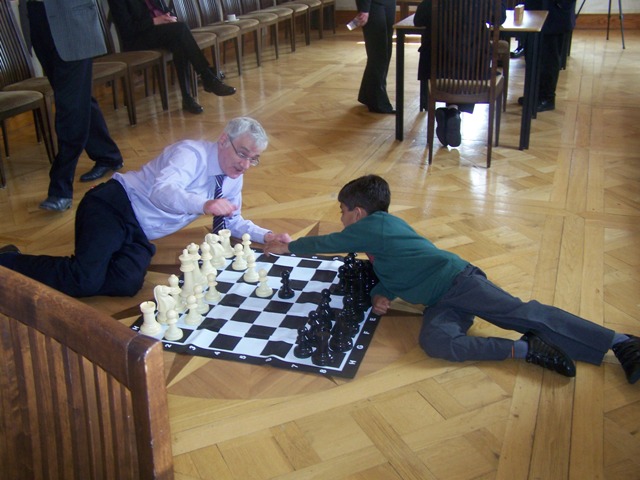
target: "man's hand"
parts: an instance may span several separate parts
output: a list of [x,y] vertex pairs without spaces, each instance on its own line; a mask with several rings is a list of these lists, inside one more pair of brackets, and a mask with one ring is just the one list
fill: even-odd
[[390,306],[391,301],[387,298],[381,295],[375,295],[372,300],[372,309],[374,313],[378,315],[382,315],[386,314]]
[[274,240],[267,243],[264,248],[263,251],[266,255],[270,255],[271,253],[276,254],[286,254],[290,253],[288,246],[288,242],[283,242],[278,240]]
[[274,234],[273,232],[269,232],[265,234],[264,239],[264,243],[266,244],[271,242],[276,241],[288,244],[288,243],[292,241],[292,240],[289,234],[285,233],[279,234]]
[[219,198],[221,199],[207,200],[203,207],[203,213],[215,216],[219,216],[228,217],[232,215],[238,208],[238,206],[231,203],[225,198]]
[[153,20],[154,25],[158,25],[177,22],[177,17],[173,16],[169,13],[165,13],[165,14],[158,16],[154,17]]
[[362,27],[368,23],[369,13],[370,12],[358,12],[358,13],[355,18],[357,19],[358,26]]

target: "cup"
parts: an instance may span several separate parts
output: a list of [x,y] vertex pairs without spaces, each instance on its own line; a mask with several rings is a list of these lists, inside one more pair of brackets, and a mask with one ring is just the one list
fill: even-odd
[[355,18],[352,20],[346,25],[348,29],[349,30],[351,31],[359,27],[360,25],[357,19]]
[[235,14],[230,14],[227,16],[227,20],[230,22],[234,22],[237,21],[237,18]]
[[524,4],[519,4],[514,7],[514,23],[516,24],[520,24],[523,22],[524,10]]

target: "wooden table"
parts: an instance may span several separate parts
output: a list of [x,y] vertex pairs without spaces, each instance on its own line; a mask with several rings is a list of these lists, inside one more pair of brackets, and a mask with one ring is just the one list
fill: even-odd
[[[536,115],[540,58],[540,33],[548,15],[548,11],[525,11],[523,21],[519,24],[515,24],[513,10],[508,10],[506,19],[500,28],[507,36],[517,36],[525,40],[531,49],[530,60],[526,64],[525,71],[524,94],[519,145],[520,150],[529,149],[529,142],[531,121]],[[427,29],[423,27],[417,27],[413,24],[414,13],[394,25],[396,32],[396,139],[402,141],[404,126],[404,46],[406,34],[421,34]]]

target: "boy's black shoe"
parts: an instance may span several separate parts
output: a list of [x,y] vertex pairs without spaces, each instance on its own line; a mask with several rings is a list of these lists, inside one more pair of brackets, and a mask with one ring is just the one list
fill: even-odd
[[640,338],[629,334],[629,339],[625,341],[613,345],[612,349],[617,358],[620,362],[625,373],[629,383],[633,384],[640,379]]
[[533,333],[529,332],[522,337],[528,344],[528,352],[526,356],[526,361],[554,371],[568,377],[575,377],[576,373],[576,368],[574,363],[571,358],[558,348],[544,341]]
[[8,253],[15,253],[19,254],[21,253],[18,247],[12,244],[8,244],[0,248],[0,255]]

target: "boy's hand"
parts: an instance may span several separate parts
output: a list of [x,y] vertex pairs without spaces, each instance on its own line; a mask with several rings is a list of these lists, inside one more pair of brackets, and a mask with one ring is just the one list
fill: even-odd
[[390,306],[391,301],[387,298],[381,295],[375,295],[372,300],[372,309],[374,313],[378,315],[382,315],[386,314]]
[[274,234],[273,232],[269,232],[265,234],[264,239],[264,243],[266,244],[275,241],[282,242],[287,244],[292,241],[292,240],[289,234],[285,233],[279,234]]
[[283,242],[278,240],[274,240],[267,243],[264,248],[263,251],[266,255],[270,255],[271,253],[276,254],[286,254],[290,253],[288,247],[288,243]]

